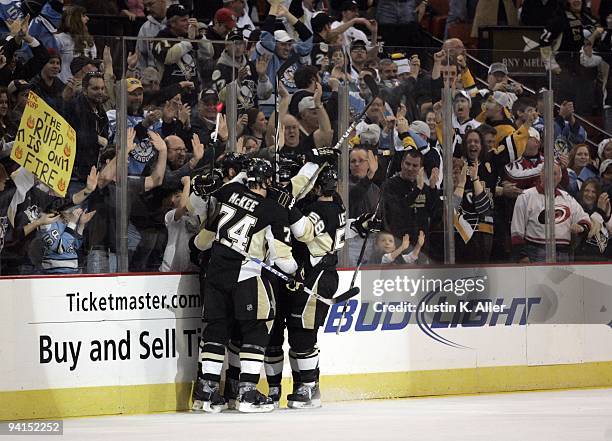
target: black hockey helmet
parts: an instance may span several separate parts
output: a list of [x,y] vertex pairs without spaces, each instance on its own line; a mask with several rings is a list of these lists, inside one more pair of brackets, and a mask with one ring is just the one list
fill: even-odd
[[247,170],[247,182],[249,185],[254,184],[260,184],[258,185],[266,184],[267,181],[273,177],[274,173],[273,169],[269,161],[260,158],[256,158],[251,161]]
[[338,181],[338,174],[335,169],[330,167],[326,167],[319,175],[315,184],[315,186],[319,186],[321,190],[321,195],[326,197],[333,196],[336,192]]
[[246,168],[249,161],[249,158],[241,154],[236,153],[232,152],[229,152],[224,154],[224,155],[220,162],[221,162],[222,172],[224,177],[229,177],[229,170],[233,168],[237,175]]
[[208,173],[194,176],[191,181],[191,189],[193,193],[200,197],[204,197],[209,195],[220,188],[223,184],[223,175],[220,169],[213,169]]
[[289,157],[280,155],[278,165],[278,182],[283,185],[287,184],[290,180],[293,177],[300,171],[301,165],[293,159]]

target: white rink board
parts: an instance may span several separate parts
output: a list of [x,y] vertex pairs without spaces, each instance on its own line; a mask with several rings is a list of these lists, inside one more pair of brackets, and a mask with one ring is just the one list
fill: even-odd
[[[89,296],[90,290],[95,298],[125,296],[146,300],[145,295],[165,297],[168,304],[176,294],[186,301],[193,301],[199,294],[197,275],[153,275],[144,276],[0,279],[0,391],[14,391],[104,386],[140,385],[190,382],[194,378],[197,358],[197,334],[201,324],[199,307],[177,308],[149,305],[135,310],[107,311],[81,311],[71,310],[68,294],[79,292],[82,299]],[[349,329],[335,335],[332,309],[328,321],[319,334],[322,376],[333,375],[434,370],[506,366],[530,366],[612,361],[612,328],[603,324],[568,324],[491,325],[476,326],[433,329],[437,335],[462,347],[452,347],[433,338],[415,323],[399,329],[383,330],[384,314],[377,326],[353,313]],[[516,299],[541,295],[542,284],[558,294],[556,299],[543,298],[541,304],[557,300],[556,310],[567,308],[576,314],[582,314],[585,305],[601,303],[602,294],[612,298],[612,272],[607,265],[565,267],[557,270],[547,266],[522,268],[486,268],[492,290],[500,290],[499,298]],[[92,340],[111,340],[122,349],[123,360],[92,360]],[[64,356],[63,344],[72,344],[73,353],[80,347],[78,359],[69,354],[68,361],[57,362]],[[49,351],[40,348],[49,339],[60,346],[59,356],[54,348],[52,359],[48,360]],[[341,272],[340,291],[348,287],[352,272]],[[397,271],[384,271],[380,277],[393,277]],[[418,270],[401,270],[416,277],[422,273]],[[177,338],[166,341],[166,331],[171,338],[174,331]],[[129,333],[129,354],[124,341]],[[290,375],[287,359],[284,374]],[[607,314],[612,316],[612,307],[608,304]],[[154,338],[160,347],[153,350]],[[539,313],[535,304],[531,314]]]

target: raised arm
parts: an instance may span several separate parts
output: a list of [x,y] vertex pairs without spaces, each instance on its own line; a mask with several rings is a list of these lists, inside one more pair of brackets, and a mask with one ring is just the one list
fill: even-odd
[[313,137],[316,147],[321,147],[328,146],[331,144],[333,136],[333,131],[329,117],[321,101],[322,92],[322,88],[320,84],[317,84],[314,95],[314,100],[316,108],[319,125],[319,128],[314,132]]
[[159,186],[163,183],[167,160],[167,147],[165,141],[156,132],[149,131],[148,133],[154,147],[158,152],[158,157],[155,166],[151,175],[145,178],[145,192]]

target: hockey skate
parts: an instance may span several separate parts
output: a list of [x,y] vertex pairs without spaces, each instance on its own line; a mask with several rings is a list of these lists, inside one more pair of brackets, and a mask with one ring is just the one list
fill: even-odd
[[260,413],[273,411],[275,407],[273,400],[260,392],[256,388],[256,384],[252,383],[240,383],[237,404],[237,410],[246,413]]
[[194,386],[192,410],[195,411],[201,411],[211,413],[218,413],[228,408],[224,398],[221,395],[219,391],[219,384],[213,381],[205,380],[199,378]]
[[321,407],[321,396],[318,382],[312,386],[305,384],[300,384],[298,387],[296,392],[287,396],[288,404],[288,408],[299,409],[304,409],[317,408]]
[[228,379],[226,378],[224,390],[224,397],[230,410],[237,410],[237,403],[239,383],[237,379]]
[[274,406],[277,410],[279,407],[281,395],[281,385],[276,385],[274,386],[269,386],[269,390],[268,397],[273,400]]

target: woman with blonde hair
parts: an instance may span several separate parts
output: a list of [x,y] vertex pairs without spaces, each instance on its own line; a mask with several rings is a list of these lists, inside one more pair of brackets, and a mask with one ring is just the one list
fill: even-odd
[[94,59],[97,57],[97,50],[93,38],[89,33],[87,26],[89,19],[86,13],[86,9],[80,6],[68,6],[64,10],[59,28],[58,33],[55,37],[57,42],[62,62],[62,69],[59,75],[60,80],[66,83],[71,76],[70,65],[74,57],[82,55]]

